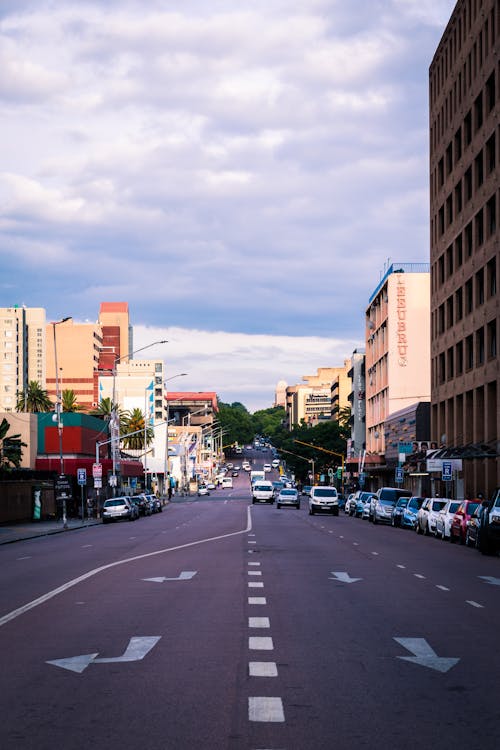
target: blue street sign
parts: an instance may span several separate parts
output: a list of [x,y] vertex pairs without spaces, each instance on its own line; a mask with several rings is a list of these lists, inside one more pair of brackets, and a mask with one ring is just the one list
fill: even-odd
[[87,481],[86,474],[86,470],[87,469],[83,468],[81,469],[77,469],[77,478],[78,484],[82,486],[86,485],[86,479]]
[[361,472],[359,475],[358,482],[359,480],[359,486],[362,487],[365,485],[365,473]]
[[402,483],[404,478],[404,472],[402,467],[397,467],[395,473],[395,477],[396,483]]
[[452,479],[452,462],[443,461],[442,466],[442,480],[445,481],[451,481]]

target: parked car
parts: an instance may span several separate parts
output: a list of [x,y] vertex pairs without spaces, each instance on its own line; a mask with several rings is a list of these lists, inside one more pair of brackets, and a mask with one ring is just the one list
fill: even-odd
[[484,501],[482,505],[480,531],[479,536],[478,547],[483,554],[491,554],[500,552],[500,488],[496,488],[491,501]]
[[259,502],[263,502],[273,504],[274,502],[274,488],[272,482],[265,480],[261,480],[256,482],[252,485],[252,504]]
[[479,542],[481,519],[481,515],[483,511],[483,505],[479,504],[470,517],[467,523],[467,527],[465,541],[466,546],[478,548]]
[[430,533],[435,534],[437,516],[447,502],[447,498],[425,498],[423,503],[417,514],[416,532],[426,535]]
[[271,471],[272,469],[272,468],[271,464],[267,463],[266,462],[263,466],[263,469],[266,473]]
[[344,494],[338,493],[338,500],[339,510],[343,510],[345,509],[346,499]]
[[436,522],[436,527],[435,532],[436,536],[444,540],[450,539],[450,527],[456,512],[460,505],[460,501],[451,499],[446,502],[446,503],[438,515]]
[[[372,498],[370,502],[369,516],[369,520],[373,522],[375,514],[375,508],[378,502],[380,510],[381,508],[391,509],[389,513],[388,510],[384,511],[384,519],[390,521],[390,516],[392,512],[392,508],[396,505],[397,501],[400,497],[410,497],[412,493],[410,491],[398,488],[388,487],[383,487],[378,489],[376,493],[372,494]],[[382,518],[381,509],[379,512],[379,518]]]
[[150,502],[148,497],[144,493],[140,493],[142,494],[137,495],[132,498],[135,503],[138,504],[139,514],[144,516],[151,515],[153,511],[152,510]]
[[335,487],[323,486],[312,486],[309,501],[309,514],[312,515],[316,512],[329,512],[337,516],[339,515],[338,496],[337,491]]
[[295,488],[282,488],[276,498],[276,504],[278,509],[285,505],[291,505],[300,510],[300,500],[298,492]]
[[410,500],[410,497],[400,497],[393,509],[391,519],[391,525],[394,527],[402,527],[402,520],[404,512]]
[[103,524],[116,520],[125,520],[134,521],[138,516],[138,512],[131,499],[129,496],[123,496],[105,500],[102,512],[102,520]]
[[362,518],[364,520],[368,519],[369,513],[370,502],[374,493],[361,491],[356,499],[356,503],[353,515],[356,517]]
[[151,509],[152,509],[152,513],[155,513],[162,512],[162,505],[160,499],[153,494],[147,494],[146,496],[150,503]]
[[209,491],[217,489],[216,488],[216,486],[214,482],[212,481],[208,481],[207,483],[206,481],[206,486]]
[[344,509],[345,513],[350,515],[351,507],[351,503],[353,508],[355,508],[356,501],[355,500],[355,493],[350,493],[347,498],[346,503]]
[[407,506],[404,509],[401,519],[401,527],[411,529],[415,529],[417,514],[425,498],[420,496],[410,496]]
[[450,541],[454,542],[457,538],[461,544],[465,544],[467,529],[467,524],[476,509],[480,503],[476,500],[464,500],[459,506],[451,523],[450,530]]
[[306,496],[310,496],[312,487],[309,485],[303,485],[302,490],[302,494]]
[[210,493],[206,484],[200,484],[197,489],[197,493],[198,497],[202,496],[206,496],[210,495]]

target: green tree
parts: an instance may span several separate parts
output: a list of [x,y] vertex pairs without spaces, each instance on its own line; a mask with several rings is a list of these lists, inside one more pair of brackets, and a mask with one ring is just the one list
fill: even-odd
[[27,412],[36,413],[49,412],[55,410],[55,405],[50,399],[46,390],[42,389],[40,385],[37,381],[30,381],[27,388],[17,394],[16,412]]
[[[131,450],[144,450],[144,437],[145,419],[142,411],[138,408],[134,408],[131,412],[125,413],[123,423],[120,427],[120,433],[123,438],[121,442],[124,448]],[[150,444],[153,440],[154,432],[152,428],[148,426],[146,429],[146,446]]]
[[78,404],[75,393],[72,389],[62,390],[62,408],[63,412],[76,412],[80,411],[84,408]]
[[10,424],[4,417],[0,423],[0,469],[4,469],[8,470],[14,468],[19,468],[22,460],[22,448],[27,447],[26,443],[22,442],[20,434],[6,436],[10,428]]
[[223,438],[224,445],[230,445],[236,442],[243,444],[252,440],[254,433],[251,416],[245,406],[239,402],[235,402],[231,404],[219,402],[219,410],[217,416],[219,424],[226,432]]
[[252,417],[253,429],[254,434],[265,435],[272,443],[275,434],[281,432],[286,415],[285,409],[282,407],[273,407],[265,410],[259,410],[253,413]]
[[350,405],[345,407],[343,407],[339,410],[338,421],[341,431],[342,436],[347,440],[350,436],[351,432],[350,425],[351,427],[351,414],[352,414]]

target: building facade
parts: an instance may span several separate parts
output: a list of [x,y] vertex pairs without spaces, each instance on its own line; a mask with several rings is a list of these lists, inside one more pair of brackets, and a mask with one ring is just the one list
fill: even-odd
[[351,384],[351,390],[348,396],[348,399],[351,411],[350,423],[351,429],[351,436],[348,441],[347,452],[347,458],[353,458],[360,455],[360,452],[366,449],[366,394],[365,371],[365,354],[364,350],[354,350],[351,359],[351,367],[348,373],[349,380]]
[[499,309],[498,297],[500,200],[499,195],[500,111],[500,69],[499,65],[500,9],[496,0],[459,0],[438,46],[429,71],[430,126],[431,300],[432,341],[431,438],[447,451],[447,458],[463,457],[464,494],[489,493],[500,484],[498,438],[500,426],[498,341]]
[[391,264],[371,296],[365,313],[366,333],[366,452],[383,456],[385,452],[384,424],[390,414],[419,401],[430,401],[429,272],[427,264],[421,263]]
[[350,381],[348,377],[350,366],[350,360],[345,360],[343,367],[328,367],[318,368],[316,375],[306,375],[301,379],[306,382],[286,387],[286,423],[289,430],[302,422],[312,426],[323,420],[337,419],[340,409],[349,406]]
[[27,388],[29,382],[36,381],[42,389],[46,389],[46,323],[45,310],[41,308],[28,308],[21,306],[14,306],[0,308],[0,411],[11,412],[16,411],[17,394]]

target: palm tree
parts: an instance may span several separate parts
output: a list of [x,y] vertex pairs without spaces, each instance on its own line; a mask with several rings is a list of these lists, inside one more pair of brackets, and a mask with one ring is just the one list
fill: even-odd
[[19,434],[13,435],[7,437],[7,433],[10,428],[10,424],[4,417],[0,423],[0,468],[9,469],[14,468],[19,468],[22,460],[22,448],[27,447],[26,443],[22,442]]
[[[126,414],[119,433],[124,437],[122,443],[125,448],[132,450],[144,450],[144,429],[145,425],[144,416],[142,412],[139,408],[135,408],[130,412]],[[154,433],[152,427],[146,427],[146,446],[152,442]]]
[[21,412],[41,413],[54,411],[55,407],[48,395],[47,391],[41,388],[40,384],[36,381],[29,381],[27,389],[17,393],[17,398],[16,411]]
[[62,408],[64,412],[76,412],[80,411],[84,408],[78,404],[75,393],[71,388],[67,390],[63,390],[62,395]]

